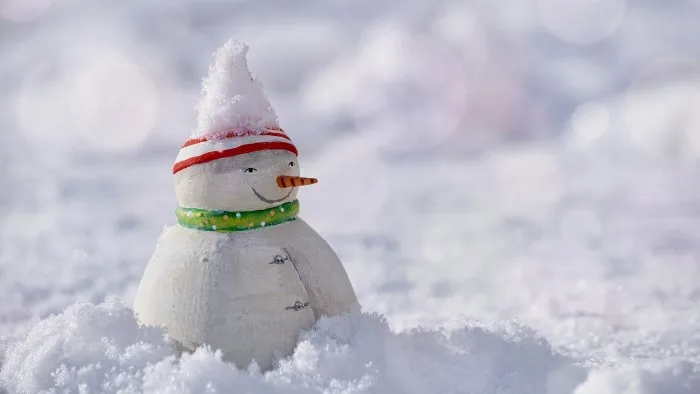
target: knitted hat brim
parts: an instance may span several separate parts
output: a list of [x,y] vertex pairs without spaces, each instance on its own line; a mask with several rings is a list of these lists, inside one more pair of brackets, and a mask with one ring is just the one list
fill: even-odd
[[270,131],[268,132],[241,136],[237,134],[223,135],[216,138],[206,138],[190,139],[184,144],[179,153],[173,168],[173,175],[191,166],[221,159],[263,150],[286,150],[298,156],[298,151],[287,135],[281,131]]

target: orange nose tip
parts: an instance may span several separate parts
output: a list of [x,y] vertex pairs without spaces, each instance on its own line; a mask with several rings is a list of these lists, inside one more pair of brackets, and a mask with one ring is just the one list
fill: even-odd
[[282,188],[286,188],[303,186],[310,185],[317,183],[319,181],[315,178],[310,178],[295,176],[278,176],[276,180],[279,187]]

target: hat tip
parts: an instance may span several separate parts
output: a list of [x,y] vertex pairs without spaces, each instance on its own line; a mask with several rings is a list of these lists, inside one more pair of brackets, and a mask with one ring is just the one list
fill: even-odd
[[245,57],[251,47],[246,43],[242,41],[235,38],[230,38],[224,45],[219,48],[218,54],[233,55],[233,57]]
[[275,111],[265,93],[262,86],[251,74],[246,57],[250,47],[244,42],[235,38],[230,38],[216,51],[214,63],[210,66],[208,74],[203,80],[202,89],[202,95],[196,107],[197,117],[197,125],[190,137],[198,137],[213,136],[223,133],[228,133],[240,129],[246,131],[240,134],[260,133],[271,127],[279,127],[279,122]]

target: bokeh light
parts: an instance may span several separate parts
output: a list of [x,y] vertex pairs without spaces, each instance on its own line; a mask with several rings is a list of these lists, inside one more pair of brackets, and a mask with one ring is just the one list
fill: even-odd
[[610,127],[610,113],[604,105],[594,102],[585,102],[577,107],[572,115],[571,119],[573,131],[579,139],[589,142],[596,140],[608,131]]
[[154,84],[147,73],[123,53],[110,48],[88,46],[74,48],[51,62],[41,63],[29,72],[23,83],[17,99],[17,114],[22,133],[40,162],[44,161],[51,165],[58,165],[71,159],[71,153],[80,152],[126,153],[139,149],[153,127],[159,107],[159,98]]
[[476,11],[472,6],[459,2],[447,4],[445,10],[435,20],[432,27],[432,33],[436,40],[440,39],[453,45],[455,50],[460,53],[463,59],[465,68],[462,72],[467,73],[471,78],[475,79],[485,71],[490,58],[488,37]]
[[633,145],[642,153],[657,157],[696,159],[700,157],[700,150],[697,143],[698,127],[697,113],[700,108],[700,64],[690,60],[674,59],[665,59],[653,63],[642,69],[635,77],[629,87],[624,98],[623,111],[625,131]]
[[[479,42],[470,47],[480,50],[470,53],[471,58],[466,58],[461,48],[427,34],[416,34],[398,25],[384,21],[367,32],[356,53],[344,56],[309,81],[303,94],[304,106],[309,112],[330,118],[348,118],[361,129],[377,129],[390,137],[384,149],[399,153],[424,150],[439,145],[458,129],[466,113],[470,97],[470,87],[479,76],[483,65],[483,47]],[[468,41],[481,39],[476,23],[469,27]],[[443,30],[454,33],[451,29],[443,24]]]
[[540,18],[546,29],[553,35],[565,42],[573,44],[587,45],[596,43],[612,35],[619,27],[625,13],[626,5],[626,0],[537,0],[537,4]]

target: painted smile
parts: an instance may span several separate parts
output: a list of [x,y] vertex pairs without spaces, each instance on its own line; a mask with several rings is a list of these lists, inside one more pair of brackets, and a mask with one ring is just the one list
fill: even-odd
[[290,189],[290,190],[285,196],[279,199],[268,199],[266,198],[253,188],[251,188],[253,191],[256,197],[260,199],[262,201],[269,204],[272,204],[280,202],[288,198],[294,190],[296,188],[294,187]]

